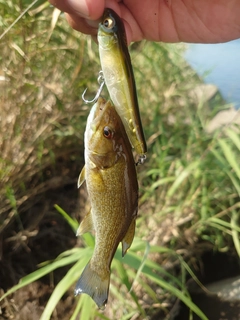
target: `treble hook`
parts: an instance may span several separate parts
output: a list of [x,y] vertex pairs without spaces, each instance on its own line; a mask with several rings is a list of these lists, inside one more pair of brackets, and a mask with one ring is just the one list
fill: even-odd
[[94,103],[97,101],[100,96],[101,93],[103,89],[103,87],[105,83],[103,75],[103,73],[101,70],[99,73],[98,79],[97,79],[100,86],[95,96],[92,100],[89,100],[85,99],[85,95],[87,90],[87,87],[84,91],[82,95],[82,97],[83,101],[87,104]]
[[147,157],[145,154],[141,154],[143,155],[140,155],[137,162],[136,161],[136,166],[141,165],[144,163]]

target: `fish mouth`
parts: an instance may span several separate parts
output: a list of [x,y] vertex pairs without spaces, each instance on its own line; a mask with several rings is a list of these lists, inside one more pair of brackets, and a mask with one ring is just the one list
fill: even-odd
[[96,127],[95,123],[98,121],[100,121],[102,116],[103,115],[105,110],[109,104],[110,103],[109,101],[107,102],[104,98],[100,97],[99,98],[98,100],[92,108],[89,115],[88,120],[94,127]]
[[103,112],[106,106],[107,105],[106,100],[101,97],[100,97],[91,109],[87,119],[86,129],[85,130],[85,136],[86,140],[89,140],[92,135],[97,131],[99,123],[101,122],[101,119],[104,113],[105,112]]
[[103,98],[101,96],[92,108],[88,117],[86,129],[85,133],[86,132],[88,132],[88,135],[89,137],[97,131],[102,122],[102,118],[103,120],[103,117],[107,127],[110,120],[110,114],[108,111],[111,106],[112,106],[110,101],[107,101]]

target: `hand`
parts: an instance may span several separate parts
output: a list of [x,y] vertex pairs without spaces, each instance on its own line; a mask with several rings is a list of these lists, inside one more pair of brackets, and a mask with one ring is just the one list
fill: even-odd
[[123,20],[126,30],[128,43],[144,39],[156,41],[171,42],[213,43],[224,42],[240,38],[240,0],[137,0],[48,0],[55,6],[66,13],[67,20],[72,27],[80,32],[96,36],[99,22],[105,7],[113,9]]

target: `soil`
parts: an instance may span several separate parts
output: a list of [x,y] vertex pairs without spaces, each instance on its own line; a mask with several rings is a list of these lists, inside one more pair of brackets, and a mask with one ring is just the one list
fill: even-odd
[[[30,205],[26,206],[30,208],[20,215],[23,229],[20,229],[19,224],[16,220],[8,226],[4,231],[0,239],[0,285],[1,295],[14,285],[18,283],[21,278],[37,269],[39,263],[49,260],[55,259],[58,255],[64,251],[79,245],[78,240],[67,222],[57,211],[53,204],[57,204],[73,217],[80,220],[80,202],[79,191],[77,188],[77,179],[81,165],[70,161],[67,159],[59,159],[57,167],[46,169],[50,178],[44,192],[33,199],[29,199]],[[51,276],[45,277],[19,290],[0,303],[0,319],[33,320],[39,319],[48,300],[56,284],[61,280],[68,270],[68,267],[57,269]],[[69,319],[70,310],[74,308],[75,299],[72,291],[62,299],[54,313],[52,319]],[[60,172],[61,176],[55,176],[55,172]],[[71,170],[66,170],[66,168],[71,168]]]
[[[47,168],[50,183],[44,192],[33,199],[29,199],[30,203],[29,208],[21,214],[22,230],[19,225],[16,220],[5,229],[0,239],[0,296],[14,285],[24,276],[37,269],[39,263],[56,258],[60,253],[81,244],[68,224],[53,206],[57,204],[73,217],[80,221],[82,208],[80,201],[85,204],[86,198],[86,193],[80,193],[76,185],[81,164],[65,159],[58,159],[57,168]],[[5,299],[0,306],[0,320],[14,319],[19,320],[38,320],[56,284],[61,280],[68,270],[68,267],[57,269],[51,276],[47,276],[23,288]],[[234,252],[222,253],[216,253],[209,249],[207,251],[202,250],[201,258],[202,270],[197,276],[204,284],[235,275],[240,273],[239,259]],[[61,300],[53,314],[51,320],[69,320],[75,306],[76,300],[71,289]],[[173,301],[172,310],[167,319],[182,320],[189,319],[189,310],[179,301]],[[193,293],[193,301],[208,312],[213,310],[211,304],[217,305],[220,301],[210,300],[205,297]],[[166,319],[161,310],[151,317],[151,320]],[[209,313],[209,320],[221,319]],[[230,318],[223,318],[227,320],[234,320],[233,314]],[[230,303],[225,307],[230,310]],[[60,176],[56,176],[56,172],[60,173]]]

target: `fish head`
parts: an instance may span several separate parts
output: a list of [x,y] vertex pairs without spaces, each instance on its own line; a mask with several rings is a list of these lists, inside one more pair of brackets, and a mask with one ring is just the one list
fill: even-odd
[[85,134],[85,158],[89,158],[94,165],[99,168],[105,168],[112,167],[124,153],[126,145],[131,148],[129,141],[126,137],[126,133],[120,118],[110,101],[106,102],[103,98],[100,97],[93,107],[90,113],[88,118],[87,123]]
[[108,50],[113,49],[117,44],[117,46],[121,45],[120,41],[124,42],[126,46],[127,45],[126,34],[124,26],[122,20],[112,9],[106,8],[103,15],[101,22],[99,23],[98,34],[98,41],[100,46],[104,49]]

